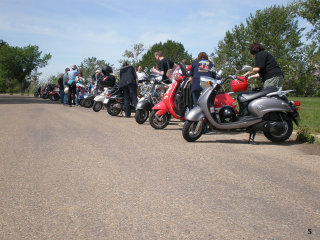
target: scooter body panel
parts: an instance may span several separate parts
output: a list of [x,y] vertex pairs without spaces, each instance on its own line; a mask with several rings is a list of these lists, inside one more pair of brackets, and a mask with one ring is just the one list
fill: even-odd
[[292,110],[288,104],[284,101],[278,98],[263,97],[254,100],[249,103],[248,108],[249,112],[253,115],[259,117],[263,117],[266,113],[271,112],[292,112]]
[[150,98],[150,96],[146,96],[148,97],[144,97],[140,99],[136,106],[136,110],[146,110],[150,111],[152,108],[152,104]]

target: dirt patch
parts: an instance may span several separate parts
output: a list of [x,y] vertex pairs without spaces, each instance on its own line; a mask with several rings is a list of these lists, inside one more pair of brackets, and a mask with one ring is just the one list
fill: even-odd
[[305,143],[303,144],[299,144],[294,147],[296,147],[303,152],[309,155],[316,155],[320,156],[320,144],[316,144],[318,143],[312,144]]

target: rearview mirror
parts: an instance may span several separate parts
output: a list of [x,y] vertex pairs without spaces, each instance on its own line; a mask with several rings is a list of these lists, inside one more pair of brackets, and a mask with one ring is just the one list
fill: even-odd
[[248,65],[244,65],[241,70],[242,71],[252,71],[253,68],[252,67]]

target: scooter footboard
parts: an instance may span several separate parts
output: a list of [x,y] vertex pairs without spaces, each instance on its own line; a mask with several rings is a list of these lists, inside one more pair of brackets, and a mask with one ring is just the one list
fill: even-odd
[[186,120],[191,121],[201,121],[204,117],[205,119],[205,116],[200,107],[198,106],[194,108],[189,111],[186,115]]

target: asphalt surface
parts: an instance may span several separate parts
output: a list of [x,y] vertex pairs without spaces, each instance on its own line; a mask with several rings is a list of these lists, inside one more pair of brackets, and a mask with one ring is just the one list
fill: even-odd
[[181,135],[182,123],[175,121],[164,130],[155,130],[147,123],[139,126],[133,118],[112,117],[104,110],[98,113],[79,107],[66,107],[46,100],[23,96],[0,95],[0,239],[178,239],[320,239],[320,155],[319,145],[297,144],[291,139],[283,144],[270,143],[262,134],[256,137],[256,145],[247,144],[248,133],[213,133],[202,136],[196,143],[187,143]]

